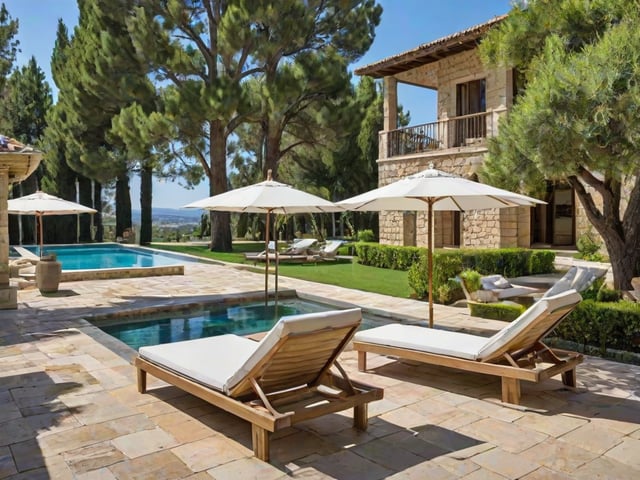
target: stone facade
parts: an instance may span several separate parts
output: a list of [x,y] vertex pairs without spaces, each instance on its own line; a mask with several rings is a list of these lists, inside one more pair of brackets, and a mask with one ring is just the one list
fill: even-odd
[[[498,117],[505,112],[512,99],[511,73],[503,69],[489,70],[483,66],[476,49],[445,57],[438,61],[399,73],[392,78],[385,78],[385,123],[388,130],[394,130],[397,108],[397,93],[395,88],[398,81],[438,89],[438,121],[445,121],[456,116],[457,84],[485,79],[486,125],[487,137],[497,134]],[[520,208],[456,213],[452,212],[434,212],[434,246],[495,247],[528,247],[530,243],[530,217],[529,208]],[[444,148],[421,153],[399,156],[388,156],[386,132],[380,134],[380,157],[378,161],[379,187],[428,168],[431,163],[437,169],[469,178],[474,178],[487,152],[486,139],[481,139],[472,144],[454,147],[444,144]],[[380,242],[386,244],[427,246],[427,212],[412,214],[400,212],[381,212],[380,217]]]

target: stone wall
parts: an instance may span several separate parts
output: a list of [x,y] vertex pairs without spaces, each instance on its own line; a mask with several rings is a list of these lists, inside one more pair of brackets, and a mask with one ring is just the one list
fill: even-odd
[[438,91],[438,98],[437,105],[438,119],[450,118],[456,115],[456,84],[486,78],[486,106],[487,110],[503,108],[509,106],[511,99],[511,78],[510,73],[504,69],[488,69],[483,66],[476,50],[464,52],[444,58],[440,61],[422,66],[412,70],[395,75],[398,81],[410,84],[424,86]]
[[[461,213],[460,246],[479,248],[530,247],[530,208],[524,207],[502,209],[480,210]],[[435,155],[379,162],[379,177],[381,186],[395,181],[428,168],[430,162],[435,168],[469,178],[475,173],[483,157],[476,152],[471,155],[461,152]],[[407,238],[415,238],[416,246],[427,247],[428,229],[427,212],[418,212],[415,216],[407,215],[403,212],[389,212],[380,212],[380,242],[384,244],[401,245],[408,245]],[[454,235],[454,214],[450,212],[434,212],[434,244],[436,248],[453,245]]]

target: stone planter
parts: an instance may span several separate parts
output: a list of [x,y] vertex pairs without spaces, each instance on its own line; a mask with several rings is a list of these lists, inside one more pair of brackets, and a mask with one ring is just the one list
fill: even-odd
[[36,266],[36,285],[41,293],[53,293],[57,292],[61,276],[61,263],[57,261],[55,255],[43,256]]

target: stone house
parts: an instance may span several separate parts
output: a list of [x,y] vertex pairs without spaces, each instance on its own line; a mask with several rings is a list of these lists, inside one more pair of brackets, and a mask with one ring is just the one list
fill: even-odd
[[[487,22],[419,46],[413,49],[356,69],[354,73],[384,80],[384,130],[379,133],[378,173],[380,186],[425,169],[432,163],[435,168],[477,180],[477,171],[487,153],[487,139],[497,134],[499,118],[509,111],[517,94],[517,76],[513,69],[488,69],[481,63],[477,46],[486,32],[506,17],[501,15]],[[548,182],[546,205],[468,212],[436,212],[434,223],[434,247],[527,247],[538,245],[565,247],[574,246],[578,234],[588,228],[588,221],[579,211],[579,204],[570,186]],[[380,242],[389,244],[426,246],[427,232],[426,212],[380,212]],[[437,120],[431,123],[398,128],[398,82],[437,91]]]

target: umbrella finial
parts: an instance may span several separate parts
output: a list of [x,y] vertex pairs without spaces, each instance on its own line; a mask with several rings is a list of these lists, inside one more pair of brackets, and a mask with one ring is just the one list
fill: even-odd
[[268,169],[267,174],[267,181],[272,181],[272,169]]

